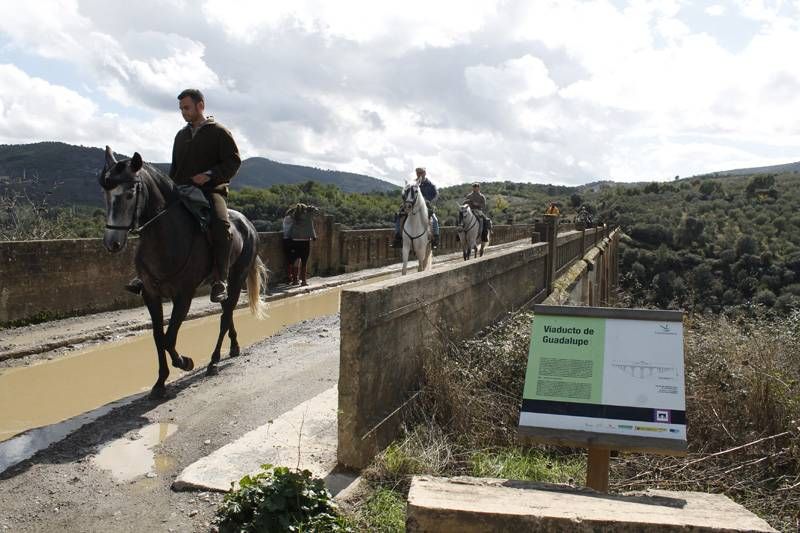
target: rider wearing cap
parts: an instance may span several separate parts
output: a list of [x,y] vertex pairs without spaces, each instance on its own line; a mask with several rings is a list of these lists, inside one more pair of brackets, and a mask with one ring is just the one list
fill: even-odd
[[[433,204],[438,197],[438,192],[436,186],[427,178],[426,169],[418,166],[415,170],[420,191],[426,202],[433,231],[433,238],[432,247],[437,248],[439,244],[440,233],[439,222],[434,212],[435,208]],[[400,247],[402,243],[401,229],[406,215],[398,213],[395,219],[395,233],[393,247]]]
[[480,191],[480,183],[473,183],[472,188],[472,192],[466,195],[464,200],[470,207],[473,212],[482,222],[482,234],[481,236],[482,242],[488,242],[488,232],[491,226],[491,222],[489,218],[485,216],[484,212],[486,209],[486,198]]

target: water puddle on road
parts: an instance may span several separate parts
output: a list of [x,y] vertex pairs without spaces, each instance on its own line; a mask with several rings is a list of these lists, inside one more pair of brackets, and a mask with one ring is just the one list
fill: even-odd
[[175,464],[174,458],[154,452],[154,448],[162,443],[178,429],[178,425],[166,423],[155,423],[143,427],[129,437],[118,439],[103,447],[100,451],[92,460],[95,465],[102,469],[110,471],[112,477],[116,480],[122,482],[128,481],[140,476],[151,474],[160,475],[169,471]]
[[[76,416],[122,398],[149,390],[157,378],[157,357],[151,334],[143,334],[123,341],[94,347],[72,355],[26,367],[8,369],[0,375],[0,443],[32,428],[50,425]],[[268,303],[269,317],[262,321],[256,320],[246,308],[235,311],[235,321],[240,346],[244,348],[274,334],[289,325],[309,319],[334,314],[338,311],[341,289],[375,282],[392,276],[385,275],[360,282],[286,298]],[[219,330],[219,314],[185,322],[180,330],[178,342],[178,352],[193,358],[197,370],[208,364]],[[170,366],[170,382],[185,373]],[[227,339],[223,345],[223,358],[228,346]],[[3,449],[0,445],[0,461],[3,457]]]

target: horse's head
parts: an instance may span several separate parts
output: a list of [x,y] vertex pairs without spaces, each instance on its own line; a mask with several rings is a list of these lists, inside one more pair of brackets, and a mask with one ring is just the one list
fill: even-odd
[[407,184],[403,192],[402,199],[403,197],[403,211],[406,213],[410,213],[413,209],[419,196],[419,186],[416,182]]
[[459,207],[459,212],[457,221],[457,225],[459,226],[463,225],[464,220],[468,217],[466,216],[471,213],[471,209],[466,202]]
[[98,181],[104,192],[107,211],[106,228],[103,241],[106,248],[111,252],[120,252],[124,247],[127,240],[128,232],[136,227],[144,205],[144,201],[141,180],[138,174],[144,164],[138,151],[130,160],[117,161],[111,150],[107,145],[105,155],[105,165],[99,176]]

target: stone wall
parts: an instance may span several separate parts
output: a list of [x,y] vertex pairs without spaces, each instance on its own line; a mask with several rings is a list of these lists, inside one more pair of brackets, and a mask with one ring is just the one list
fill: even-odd
[[341,334],[339,396],[339,461],[346,466],[360,468],[366,466],[375,454],[397,436],[403,409],[415,396],[422,373],[422,360],[427,350],[440,348],[445,339],[458,340],[472,336],[508,312],[541,300],[546,296],[545,272],[547,255],[546,243],[526,244],[481,258],[440,267],[433,271],[418,273],[343,291],[341,299]]
[[616,283],[616,246],[618,232],[609,233],[606,227],[555,233],[560,228],[556,217],[539,229],[546,242],[518,246],[475,260],[448,265],[435,270],[342,291],[339,396],[339,462],[347,467],[362,468],[382,449],[398,436],[404,412],[417,396],[422,376],[422,360],[428,351],[440,348],[445,340],[456,341],[472,336],[508,312],[534,302],[557,301],[595,305],[608,300],[609,283]]
[[[400,262],[401,258],[401,250],[390,247],[394,233],[392,229],[366,229],[364,230],[343,230],[339,232],[340,238],[339,250],[342,271],[349,272],[370,268],[374,268]],[[495,225],[492,230],[491,243],[498,244],[511,242],[523,239],[530,239],[533,234],[533,225]],[[441,232],[440,246],[435,251],[435,255],[457,252],[462,249],[456,238],[458,228],[450,226],[442,226]]]
[[135,238],[121,253],[114,255],[108,253],[99,239],[76,239],[70,240],[10,242],[0,242],[0,324],[22,319],[39,318],[54,318],[80,310],[85,313],[141,305],[141,299],[123,291],[122,287],[134,273],[133,262],[136,245]]
[[[127,248],[117,255],[106,252],[101,239],[0,242],[0,325],[26,320],[85,314],[141,305],[141,299],[124,291],[122,287],[134,275],[133,260],[138,239],[130,237]],[[311,242],[308,276],[328,275],[382,266],[400,261],[400,251],[389,247],[392,237],[392,229],[364,230],[346,230],[329,216],[321,216],[315,220],[317,239]],[[259,233],[259,255],[270,270],[270,284],[286,282],[286,257],[280,232]],[[504,243],[532,237],[533,225],[509,226],[495,226],[494,243]],[[437,253],[456,252],[455,228],[445,227],[442,231],[442,245]],[[206,287],[197,292],[201,294],[208,291]]]

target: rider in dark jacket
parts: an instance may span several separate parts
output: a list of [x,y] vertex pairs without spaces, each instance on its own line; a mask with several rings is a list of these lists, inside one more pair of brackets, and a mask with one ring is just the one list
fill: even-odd
[[[432,247],[437,248],[439,244],[440,231],[438,218],[436,216],[434,210],[434,203],[438,196],[438,192],[436,186],[427,178],[426,169],[420,167],[416,169],[416,173],[420,191],[426,201],[433,231],[433,238]],[[400,247],[402,243],[401,227],[405,219],[405,214],[397,213],[395,219],[395,234],[393,247]]]

